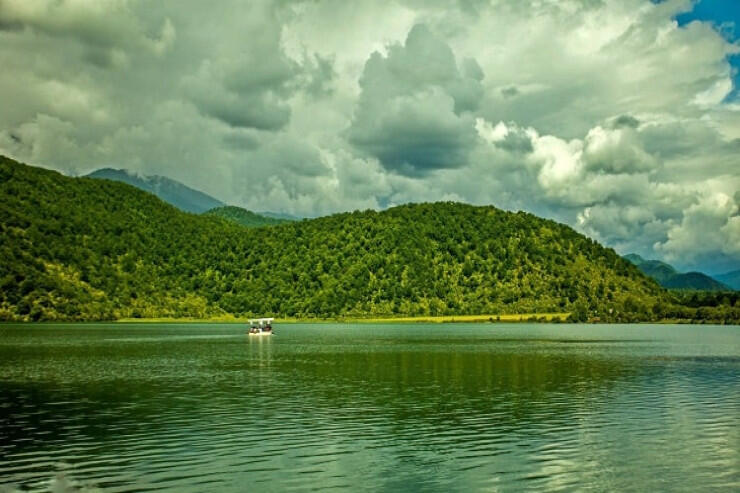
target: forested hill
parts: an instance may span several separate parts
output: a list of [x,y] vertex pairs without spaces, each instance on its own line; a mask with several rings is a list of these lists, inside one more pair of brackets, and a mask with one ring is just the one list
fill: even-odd
[[264,229],[250,230],[216,217],[184,213],[149,194],[122,183],[84,178],[71,178],[0,157],[0,318],[8,320],[94,320],[133,317],[205,317],[219,314],[297,316],[470,314],[524,312],[572,312],[578,320],[597,316],[602,320],[643,320],[669,315],[672,307],[664,290],[621,257],[565,226],[527,214],[453,203],[406,205],[380,212],[355,212],[273,226],[267,235]]
[[256,227],[274,225],[290,222],[292,220],[261,215],[240,207],[234,206],[222,206],[207,211],[203,214],[217,216],[247,227]]

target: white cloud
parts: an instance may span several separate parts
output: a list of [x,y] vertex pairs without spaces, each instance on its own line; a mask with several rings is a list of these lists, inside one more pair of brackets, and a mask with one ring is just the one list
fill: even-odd
[[740,217],[738,213],[738,206],[732,198],[722,193],[707,193],[700,196],[697,202],[685,210],[681,222],[675,225],[667,231],[667,239],[661,242],[657,242],[655,247],[657,251],[663,253],[669,261],[679,261],[691,264],[718,253],[729,258],[736,258],[740,253]]
[[143,173],[167,175],[237,205],[312,215],[356,208],[378,208],[407,201],[454,199],[525,210],[562,220],[617,249],[670,259],[681,266],[719,270],[740,264],[736,192],[740,187],[740,110],[723,100],[732,88],[732,72],[726,57],[740,50],[704,22],[678,27],[674,15],[691,7],[691,0],[601,2],[588,0],[496,0],[489,2],[371,1],[254,2],[224,1],[218,7],[195,0],[148,2],[137,0],[0,0],[0,99],[0,152],[30,163],[77,173],[108,165]]

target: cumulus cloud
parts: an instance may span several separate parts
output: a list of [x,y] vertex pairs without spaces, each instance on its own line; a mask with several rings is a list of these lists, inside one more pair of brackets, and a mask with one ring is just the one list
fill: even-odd
[[[707,126],[691,129],[692,124],[682,128],[685,142],[667,142],[664,146],[656,145],[656,135],[674,135],[677,123],[670,119],[644,117],[644,123],[633,117],[620,116],[590,129],[583,138],[567,140],[551,135],[541,135],[534,129],[501,122],[495,125],[479,118],[476,127],[482,140],[499,152],[487,157],[496,162],[490,172],[505,172],[498,179],[529,195],[529,208],[543,210],[572,224],[585,233],[624,252],[638,251],[648,256],[660,256],[683,268],[697,268],[711,264],[715,270],[730,268],[737,262],[737,248],[726,246],[735,244],[737,208],[731,198],[740,185],[736,158],[729,149],[734,143],[724,142],[717,130]],[[701,170],[693,159],[696,143],[714,142],[715,162],[728,165],[713,167],[714,173]],[[693,147],[688,155],[677,158],[676,148]],[[525,146],[508,145],[513,140],[528,142]],[[702,149],[697,155],[707,159],[708,152]],[[695,131],[701,138],[693,139]]]
[[[203,63],[197,73],[184,79],[185,92],[203,114],[217,119],[233,127],[254,128],[264,130],[277,130],[286,125],[290,118],[290,108],[283,96],[286,91],[285,85],[293,76],[293,67],[285,60],[273,59],[265,65],[233,60],[220,60],[217,67],[209,59]],[[252,65],[259,67],[255,70],[247,70]]]
[[621,252],[664,258],[685,269],[729,270],[740,266],[738,211],[740,181],[740,109],[725,97],[735,89],[728,57],[740,51],[708,23],[696,22],[679,28],[674,15],[693,8],[690,0],[558,1],[425,2],[402,0],[392,2],[321,0],[302,2],[224,0],[213,6],[196,0],[145,2],[138,0],[0,0],[0,153],[31,163],[79,175],[104,165],[169,176],[235,205],[311,216],[356,208],[380,208],[409,201],[451,199],[529,211],[565,222]]
[[169,18],[164,18],[157,30],[147,29],[133,11],[133,0],[66,0],[62,1],[50,0],[42,0],[30,2],[23,0],[3,0],[0,4],[0,30],[27,30],[42,36],[74,40],[87,48],[88,60],[103,64],[111,63],[117,56],[121,56],[121,49],[146,49],[158,55],[164,54],[174,43],[176,36],[176,30]]
[[694,265],[711,260],[715,263],[723,261],[729,266],[740,254],[740,217],[738,205],[733,198],[722,193],[705,193],[700,196],[696,202],[686,209],[680,222],[672,226],[667,232],[665,241],[658,241],[655,246],[656,250],[661,253],[670,261],[677,261]]
[[655,169],[658,163],[655,157],[646,152],[639,133],[630,127],[623,127],[615,129],[607,129],[597,126],[589,131],[585,139],[583,158],[587,169],[610,173],[634,173],[645,172]]
[[465,59],[460,70],[451,48],[423,24],[417,24],[410,31],[404,45],[395,44],[388,47],[387,57],[378,52],[373,53],[366,63],[360,82],[361,91],[357,108],[348,133],[349,139],[356,147],[377,158],[387,169],[406,175],[422,175],[436,169],[460,167],[466,163],[467,154],[474,141],[473,119],[468,113],[476,108],[482,96],[483,72],[474,59]]

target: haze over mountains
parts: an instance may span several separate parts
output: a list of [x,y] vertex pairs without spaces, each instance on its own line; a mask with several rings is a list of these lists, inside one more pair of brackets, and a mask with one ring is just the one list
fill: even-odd
[[740,290],[740,270],[735,270],[727,273],[715,276],[714,277],[719,281],[735,290]]
[[144,191],[152,193],[164,201],[183,211],[199,214],[207,213],[225,218],[243,225],[252,227],[278,224],[284,222],[299,219],[292,216],[278,213],[266,212],[260,214],[235,206],[228,206],[219,200],[205,193],[187,186],[176,180],[160,175],[148,176],[142,175],[123,169],[102,168],[86,175],[86,177],[111,180],[126,183]]
[[124,169],[101,168],[85,176],[92,178],[99,178],[123,182],[153,194],[165,201],[186,212],[202,213],[214,208],[224,206],[223,202],[207,194],[189,187],[175,180],[159,175],[148,176],[136,174]]

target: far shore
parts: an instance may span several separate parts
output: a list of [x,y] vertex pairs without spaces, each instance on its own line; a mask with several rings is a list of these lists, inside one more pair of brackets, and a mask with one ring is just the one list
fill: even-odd
[[[398,324],[409,325],[413,324],[470,323],[547,323],[551,324],[572,323],[568,321],[569,313],[531,313],[530,314],[466,315],[432,316],[408,317],[380,317],[366,318],[348,317],[326,318],[274,318],[274,324]],[[219,316],[210,318],[171,317],[151,318],[125,318],[107,321],[103,320],[73,321],[66,320],[24,321],[0,321],[0,325],[27,324],[57,324],[68,325],[91,324],[95,325],[104,324],[231,324],[248,325],[250,319],[230,316]],[[678,319],[672,318],[652,321],[612,322],[606,322],[595,319],[576,323],[593,325],[610,324],[634,324],[685,325],[733,325],[740,326],[740,324],[728,322],[690,319]]]
[[[569,313],[531,313],[527,314],[494,314],[472,315],[425,316],[411,317],[370,317],[366,318],[348,317],[324,318],[275,318],[274,324],[340,323],[366,324],[391,324],[400,323],[404,324],[423,323],[488,323],[503,322],[507,323],[516,322],[563,322],[567,320]],[[117,323],[234,323],[249,324],[249,318],[227,317],[214,317],[205,319],[189,318],[126,318],[113,321]]]

